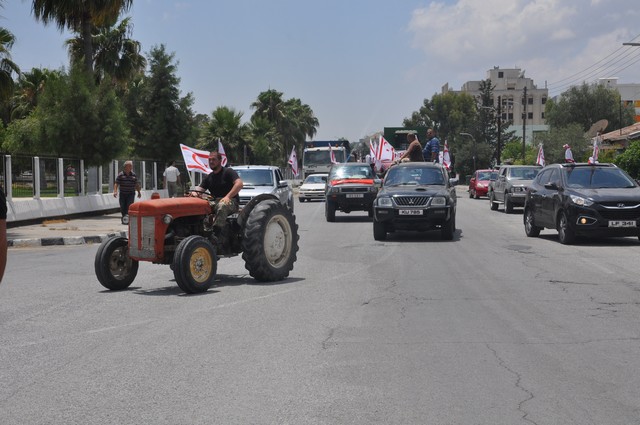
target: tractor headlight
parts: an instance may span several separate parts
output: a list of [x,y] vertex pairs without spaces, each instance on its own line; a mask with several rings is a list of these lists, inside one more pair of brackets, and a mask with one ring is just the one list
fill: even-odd
[[168,225],[173,221],[173,217],[171,215],[167,214],[165,214],[162,218],[162,220],[165,225]]

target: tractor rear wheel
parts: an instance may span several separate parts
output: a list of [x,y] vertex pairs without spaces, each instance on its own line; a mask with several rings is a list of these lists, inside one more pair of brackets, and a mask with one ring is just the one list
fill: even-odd
[[194,235],[186,238],[179,243],[174,254],[172,267],[177,284],[184,291],[188,293],[198,293],[207,291],[213,285],[217,269],[217,259],[214,247],[208,240],[201,236]]
[[282,280],[287,277],[292,269],[297,257],[299,235],[295,217],[285,206],[274,200],[266,200],[256,205],[249,215],[243,230],[242,251],[242,257],[245,262],[245,267],[251,276],[257,280],[266,282]]
[[137,261],[130,258],[128,254],[128,239],[118,236],[107,239],[101,244],[96,254],[94,265],[96,275],[100,283],[106,288],[112,290],[122,290],[128,288],[136,277],[139,265]]

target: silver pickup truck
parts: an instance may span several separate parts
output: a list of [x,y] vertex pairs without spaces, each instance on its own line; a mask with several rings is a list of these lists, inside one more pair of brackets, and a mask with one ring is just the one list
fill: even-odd
[[505,213],[512,213],[515,206],[524,207],[525,196],[527,188],[532,182],[542,168],[541,166],[515,165],[503,165],[500,168],[496,179],[490,182],[488,194],[491,210],[497,210],[500,203],[504,203],[504,209]]

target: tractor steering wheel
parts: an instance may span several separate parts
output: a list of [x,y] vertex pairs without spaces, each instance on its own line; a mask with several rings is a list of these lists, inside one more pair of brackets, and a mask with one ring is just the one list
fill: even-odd
[[[189,190],[189,196],[192,197],[198,197],[205,200],[209,201],[213,201],[214,199],[207,191],[198,187],[197,188]],[[198,195],[193,195],[196,194]]]

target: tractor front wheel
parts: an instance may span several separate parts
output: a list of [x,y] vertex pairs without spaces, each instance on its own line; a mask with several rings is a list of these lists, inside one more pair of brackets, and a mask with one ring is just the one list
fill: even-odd
[[177,284],[184,291],[188,293],[198,293],[207,291],[213,285],[217,269],[217,259],[213,245],[206,239],[201,236],[194,235],[186,238],[180,242],[175,251],[173,261],[172,267]]
[[94,265],[96,275],[101,285],[110,290],[122,290],[128,288],[136,277],[139,265],[137,261],[130,258],[128,254],[128,240],[123,237],[117,236],[108,239],[101,244],[96,254]]

